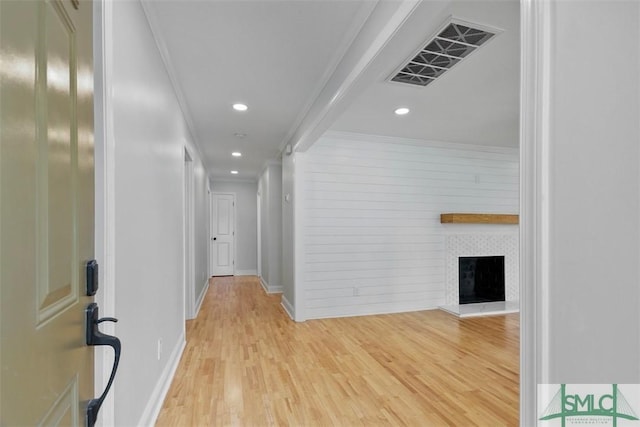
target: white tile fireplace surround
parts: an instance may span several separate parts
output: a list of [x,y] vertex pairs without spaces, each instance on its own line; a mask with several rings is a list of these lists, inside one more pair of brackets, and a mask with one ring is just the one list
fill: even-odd
[[[461,317],[469,315],[497,314],[509,312],[517,312],[519,296],[519,240],[518,225],[478,224],[447,224],[443,226],[445,230],[445,307],[440,307]],[[505,300],[512,303],[504,306],[509,308],[502,311],[486,311],[486,304],[464,304],[464,309],[460,310],[459,299],[459,270],[458,261],[459,257],[472,257],[475,256],[505,256]],[[478,306],[476,311],[472,306]]]

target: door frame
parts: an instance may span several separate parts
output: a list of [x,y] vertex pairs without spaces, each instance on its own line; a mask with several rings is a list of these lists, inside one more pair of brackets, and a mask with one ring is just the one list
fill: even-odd
[[[113,41],[114,35],[113,2],[95,2],[93,8],[94,87],[94,135],[95,189],[95,257],[99,264],[99,288],[95,300],[104,316],[117,317],[115,278],[115,252],[116,248],[115,229],[115,148],[112,94],[113,82]],[[103,346],[94,348],[94,384],[95,396],[99,396],[107,385],[113,364],[113,352]],[[114,383],[104,401],[98,415],[98,424],[106,427],[115,426],[115,408],[114,397],[117,392],[117,384]],[[108,335],[115,335],[115,325],[109,321],[101,325],[101,330]]]
[[550,216],[549,206],[545,196],[548,192],[549,159],[550,89],[551,73],[550,68],[552,48],[550,29],[552,23],[551,2],[531,0],[520,0],[521,36],[520,113],[520,344],[520,426],[537,425],[537,384],[540,376],[548,366],[548,357],[542,350],[542,341],[547,334],[548,317],[545,313],[548,308],[549,270],[549,246],[548,235]]
[[194,319],[195,315],[195,261],[194,257],[195,247],[194,243],[195,239],[194,232],[194,174],[193,155],[185,145],[184,149],[183,192],[183,281],[184,320]]
[[238,229],[237,222],[237,211],[236,206],[237,198],[235,192],[220,192],[212,191],[209,195],[210,224],[209,231],[209,261],[210,267],[209,276],[213,277],[215,263],[213,259],[214,252],[211,248],[213,240],[214,222],[216,215],[213,206],[215,195],[229,195],[233,197],[233,235],[232,233],[233,241],[233,276],[235,276],[236,272],[237,248],[236,230]]
[[262,250],[261,245],[262,241],[261,232],[261,200],[260,191],[259,189],[256,195],[257,201],[257,270],[256,272],[258,277],[261,278],[262,276]]

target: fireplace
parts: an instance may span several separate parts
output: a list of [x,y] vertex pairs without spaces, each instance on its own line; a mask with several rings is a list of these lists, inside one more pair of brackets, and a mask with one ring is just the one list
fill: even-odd
[[466,256],[458,258],[459,264],[459,304],[482,303],[486,302],[505,301],[505,256],[476,256],[472,257]]
[[[440,308],[459,317],[470,317],[482,315],[494,315],[510,313],[517,313],[519,309],[519,242],[518,227],[514,225],[478,225],[470,224],[455,228],[456,224],[452,224],[445,231],[445,294],[444,303]],[[484,261],[495,257],[501,258],[495,262],[500,267],[497,279],[493,279],[490,288],[496,288],[496,282],[500,284],[497,292],[489,292],[490,297],[483,295],[484,291],[475,289],[475,273],[473,285],[464,280],[466,272],[461,270],[460,261],[475,259],[477,268],[480,259],[480,270],[484,270]],[[474,298],[480,302],[472,303]],[[488,275],[482,273],[483,279]],[[463,281],[461,286],[460,276]]]

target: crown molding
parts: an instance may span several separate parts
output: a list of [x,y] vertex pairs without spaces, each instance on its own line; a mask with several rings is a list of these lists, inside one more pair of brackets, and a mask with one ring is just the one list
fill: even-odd
[[186,101],[182,87],[177,79],[173,61],[166,46],[165,40],[160,30],[155,9],[151,0],[140,0],[145,15],[168,76],[172,86],[184,119],[193,142],[193,146],[206,170],[205,158],[203,155],[203,148],[195,127],[190,110]]

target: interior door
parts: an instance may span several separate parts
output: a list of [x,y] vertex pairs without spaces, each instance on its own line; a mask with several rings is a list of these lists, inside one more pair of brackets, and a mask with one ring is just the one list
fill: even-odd
[[90,1],[64,0],[0,0],[0,310],[0,425],[34,426],[85,425],[85,407],[93,395],[93,350],[85,342],[85,309],[94,299],[85,295],[85,264],[93,258],[94,212],[92,6]]
[[213,276],[221,276],[234,275],[235,233],[234,223],[235,213],[235,194],[212,193],[212,197],[211,201],[212,205],[212,237],[211,235],[212,273]]

